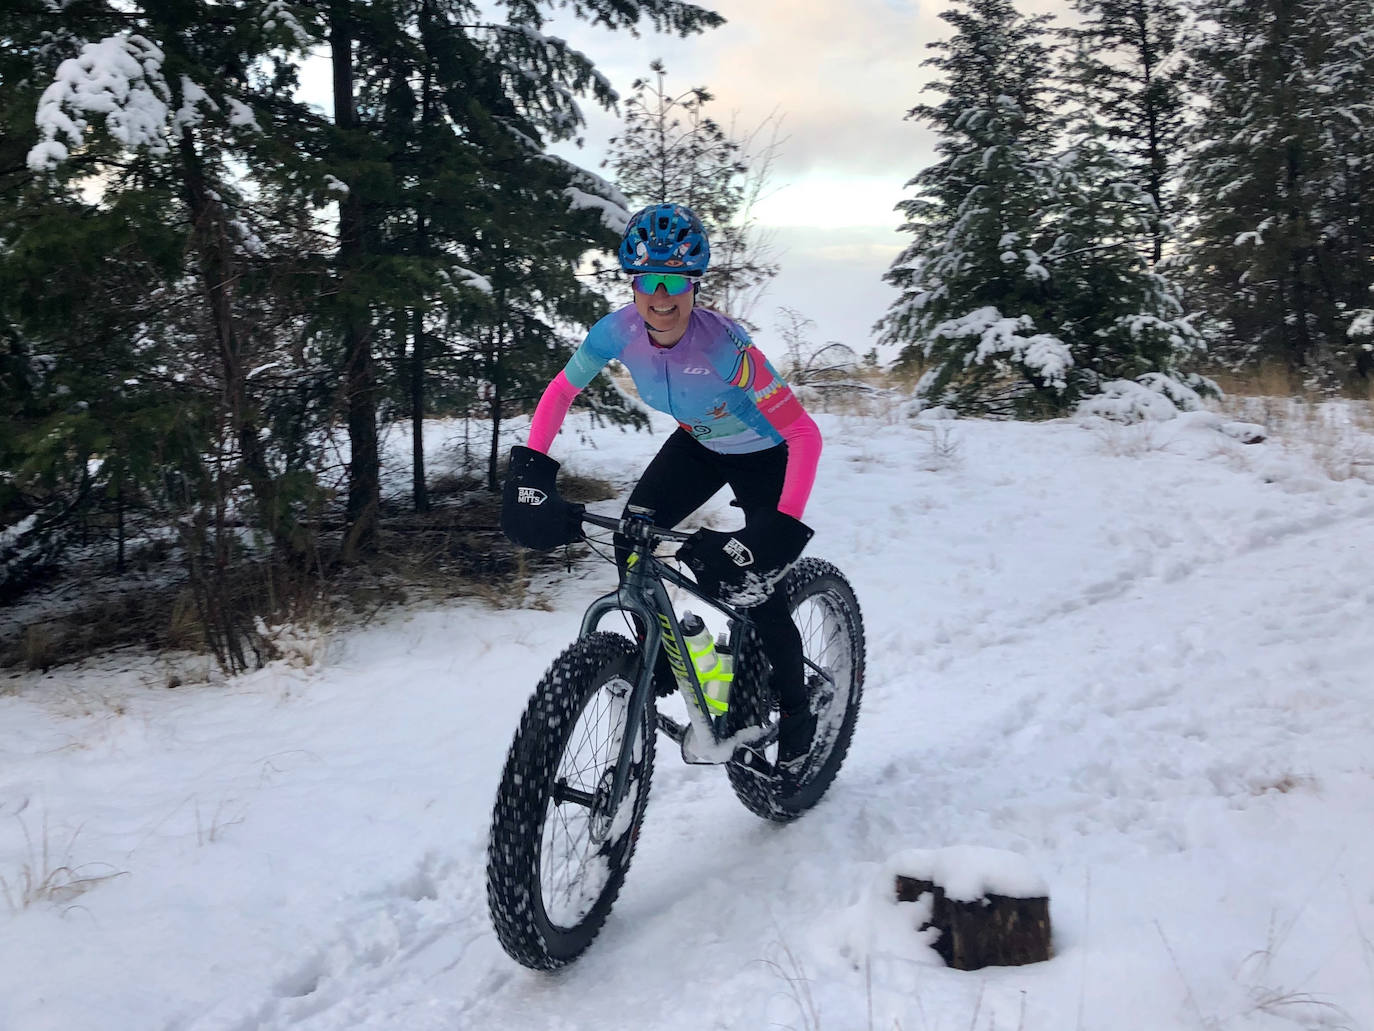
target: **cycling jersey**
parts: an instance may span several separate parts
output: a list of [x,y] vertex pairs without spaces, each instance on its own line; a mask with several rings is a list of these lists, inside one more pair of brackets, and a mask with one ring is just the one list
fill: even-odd
[[714,311],[694,307],[684,336],[671,348],[653,344],[633,303],[599,319],[564,369],[568,382],[581,391],[610,360],[617,359],[628,369],[641,399],[651,407],[673,416],[686,431],[707,447],[721,453],[749,453],[777,445],[784,440],[783,430],[804,411],[789,388],[737,323]]
[[640,313],[632,303],[598,320],[565,367],[544,392],[531,420],[529,446],[546,454],[574,398],[613,358],[626,366],[644,403],[673,417],[696,441],[717,454],[749,454],[787,443],[788,449],[787,471],[778,510],[800,520],[814,480],[821,449],[820,431],[786,384],[741,326],[717,312],[695,307],[690,313],[688,328],[677,344],[663,348],[651,342]]

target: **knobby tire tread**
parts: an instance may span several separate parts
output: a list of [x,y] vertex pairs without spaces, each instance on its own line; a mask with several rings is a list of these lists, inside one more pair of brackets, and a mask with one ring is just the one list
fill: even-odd
[[[865,643],[861,611],[851,586],[837,567],[821,559],[809,557],[798,561],[781,586],[792,612],[806,599],[826,594],[843,614],[851,661],[851,678],[842,722],[819,766],[813,764],[795,791],[787,792],[776,778],[767,777],[733,762],[727,764],[727,776],[738,798],[751,813],[776,823],[792,822],[817,803],[838,774],[851,742],[861,702],[865,668]],[[732,733],[749,726],[758,726],[776,718],[776,700],[771,697],[768,665],[756,635],[751,633],[738,649],[730,709],[726,719],[726,733]]]
[[488,849],[487,888],[489,908],[498,939],[507,953],[525,967],[549,971],[576,959],[596,938],[618,894],[634,852],[652,777],[655,735],[653,712],[644,714],[638,781],[630,822],[609,851],[610,874],[594,904],[580,922],[569,928],[555,927],[543,910],[540,871],[543,832],[555,775],[574,728],[591,694],[619,671],[633,684],[641,660],[638,648],[624,636],[600,631],[571,644],[549,667],[528,704],[510,748],[493,811]]

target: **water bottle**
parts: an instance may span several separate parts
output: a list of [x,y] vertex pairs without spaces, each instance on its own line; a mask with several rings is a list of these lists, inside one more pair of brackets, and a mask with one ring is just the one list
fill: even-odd
[[716,657],[711,633],[699,616],[689,610],[684,612],[679,624],[691,661],[695,664],[699,681],[716,666]]
[[703,685],[704,691],[708,706],[718,714],[727,712],[733,675],[733,658],[729,645],[728,635],[723,630],[717,637],[715,644],[717,663],[712,673]]
[[724,713],[728,708],[728,699],[732,668],[732,661],[728,653],[728,642],[723,658],[712,639],[711,632],[700,617],[690,611],[685,611],[680,626],[708,706],[714,713]]

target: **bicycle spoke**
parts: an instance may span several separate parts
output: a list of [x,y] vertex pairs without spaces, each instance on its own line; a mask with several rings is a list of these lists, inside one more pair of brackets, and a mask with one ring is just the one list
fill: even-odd
[[620,680],[593,693],[580,714],[559,764],[546,821],[541,877],[546,909],[554,923],[575,923],[584,916],[584,908],[596,900],[604,871],[596,868],[605,842],[598,842],[593,832],[593,820],[606,820],[606,814],[597,809],[607,801],[597,796],[617,759],[626,720],[625,697],[629,686]]

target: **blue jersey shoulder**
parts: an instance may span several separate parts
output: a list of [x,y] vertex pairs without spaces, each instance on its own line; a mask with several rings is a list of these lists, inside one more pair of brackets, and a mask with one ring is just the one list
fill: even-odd
[[584,389],[608,362],[620,357],[637,333],[643,335],[643,324],[633,304],[611,312],[594,324],[581,345],[568,362],[564,372],[571,384],[579,390]]

